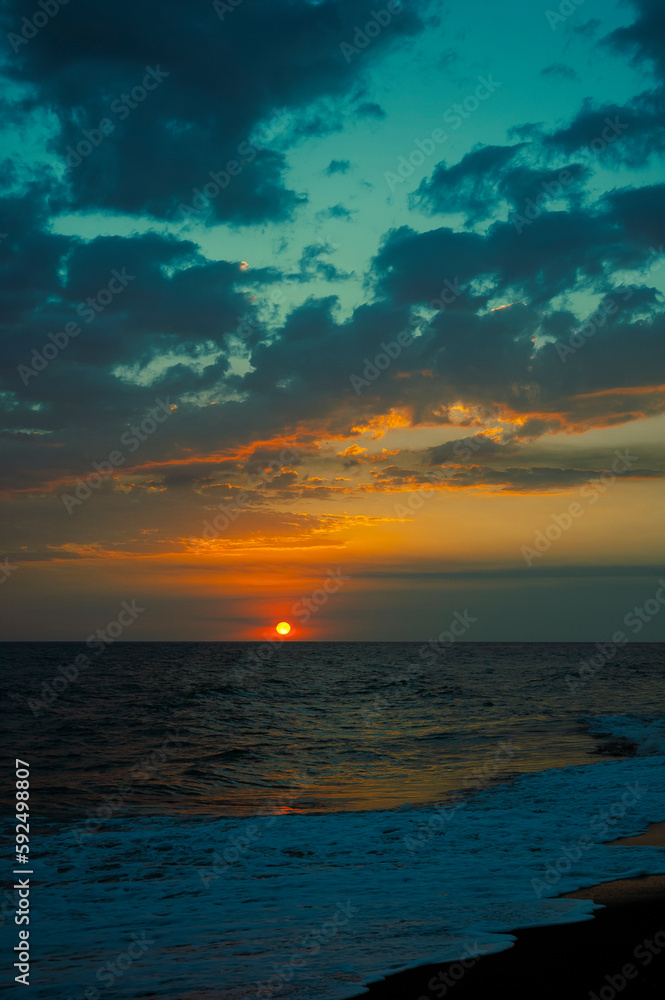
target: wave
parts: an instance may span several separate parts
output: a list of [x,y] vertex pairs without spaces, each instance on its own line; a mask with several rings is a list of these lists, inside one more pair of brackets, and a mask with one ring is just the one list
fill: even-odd
[[603,716],[583,716],[580,720],[594,737],[604,739],[606,742],[600,744],[600,748],[622,745],[631,752],[642,756],[665,755],[665,718],[661,713],[646,714],[634,714]]
[[[232,1000],[274,996],[287,1000],[336,1000],[361,994],[369,982],[420,963],[449,961],[511,947],[514,928],[591,919],[595,906],[589,901],[557,898],[560,894],[597,883],[644,874],[665,873],[665,851],[648,847],[609,847],[610,840],[642,832],[649,823],[665,819],[665,790],[662,779],[664,719],[654,716],[588,716],[584,724],[604,739],[628,738],[636,745],[636,756],[526,774],[455,801],[428,808],[317,814],[284,813],[210,820],[165,817],[110,819],[81,841],[62,826],[41,837],[40,886],[35,938],[49,944],[39,963],[42,975],[51,982],[43,996],[82,995],[104,963],[126,950],[133,934],[145,932],[154,943],[116,987],[122,996],[170,996],[196,990]],[[70,913],[83,913],[74,940],[66,930]]]

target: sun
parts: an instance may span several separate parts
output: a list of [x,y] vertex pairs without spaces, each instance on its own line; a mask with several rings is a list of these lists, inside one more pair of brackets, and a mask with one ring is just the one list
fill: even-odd
[[275,627],[277,632],[281,635],[287,635],[291,631],[291,627],[289,623],[285,622],[280,622]]

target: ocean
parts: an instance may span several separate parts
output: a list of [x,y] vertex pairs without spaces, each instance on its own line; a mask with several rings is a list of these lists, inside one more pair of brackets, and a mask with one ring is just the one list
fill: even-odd
[[[417,643],[120,643],[93,649],[77,643],[1,643],[2,725],[9,756],[30,764],[31,995],[66,1000],[126,998],[333,1000],[362,995],[364,985],[402,969],[510,948],[515,928],[590,919],[594,904],[559,894],[604,881],[646,873],[665,873],[664,851],[648,847],[609,847],[609,842],[665,819],[665,646],[645,643],[611,644],[458,643],[438,648]],[[4,892],[1,923],[13,939],[17,893]],[[3,809],[13,838],[14,799],[4,796]]]

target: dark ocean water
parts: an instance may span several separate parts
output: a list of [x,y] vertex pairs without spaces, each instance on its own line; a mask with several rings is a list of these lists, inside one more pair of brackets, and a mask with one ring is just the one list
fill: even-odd
[[[417,643],[272,643],[259,648],[241,643],[118,643],[99,651],[74,643],[0,644],[2,726],[9,753],[30,763],[31,847],[35,873],[35,971],[32,990],[43,997],[82,997],[86,988],[99,990],[99,997],[276,998],[315,1000],[355,995],[370,979],[412,964],[458,957],[471,938],[485,952],[507,946],[510,927],[583,918],[588,904],[554,898],[563,891],[637,871],[665,871],[659,849],[607,849],[605,842],[665,817],[665,650],[661,645],[636,643],[600,652],[591,644],[458,644],[425,656]],[[144,932],[152,942],[110,986],[108,964]],[[564,873],[555,867],[563,849],[588,833],[593,843]],[[13,909],[5,896],[4,917],[10,927]]]

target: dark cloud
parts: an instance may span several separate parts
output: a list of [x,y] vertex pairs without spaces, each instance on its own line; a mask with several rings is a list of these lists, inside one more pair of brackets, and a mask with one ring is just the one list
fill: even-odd
[[[648,282],[649,268],[656,267],[663,256],[651,252],[655,213],[646,206],[657,206],[662,195],[659,184],[635,197],[642,210],[631,212],[632,190],[614,193],[598,204],[565,212],[543,210],[520,232],[511,221],[494,223],[484,235],[443,228],[421,233],[403,227],[388,235],[374,263],[378,286],[393,303],[416,309],[427,304],[439,310],[423,333],[394,365],[393,376],[380,390],[385,403],[410,405],[419,420],[446,419],[446,405],[461,400],[487,408],[495,403],[517,413],[551,414],[551,429],[628,421],[662,410],[665,367],[662,300]],[[554,300],[576,290],[594,291],[605,305],[599,314],[579,319]],[[614,283],[613,273],[622,268],[642,270],[647,275],[633,286]],[[441,309],[443,277],[459,292]],[[572,343],[578,346],[562,359],[560,347]],[[424,370],[431,373],[426,379],[416,375]],[[414,376],[396,379],[397,372]],[[489,311],[494,304],[508,307]]]
[[[466,218],[466,225],[470,226],[496,215],[504,202],[517,211],[523,210],[528,201],[551,196],[550,191],[557,191],[556,198],[575,203],[581,199],[580,183],[585,179],[586,168],[575,163],[556,168],[541,168],[533,166],[534,144],[523,142],[512,146],[479,146],[466,155],[454,166],[448,168],[443,160],[436,166],[431,178],[423,180],[418,188],[410,197],[411,207],[421,207],[430,214],[463,213]],[[560,181],[565,174],[566,184]]]
[[412,206],[425,208],[431,213],[449,213],[462,211],[469,216],[469,221],[474,222],[491,214],[493,204],[497,198],[497,180],[501,172],[523,146],[519,144],[515,146],[485,146],[477,148],[467,154],[454,167],[447,167],[445,160],[438,163],[431,178],[423,180],[417,190],[411,197]]
[[[544,467],[509,467],[502,470],[486,466],[473,465],[466,467],[455,467],[446,469],[445,474],[438,480],[417,471],[392,467],[380,470],[373,474],[384,489],[415,489],[428,484],[434,489],[448,490],[469,489],[486,487],[503,492],[533,493],[544,492],[567,492],[575,488],[596,482],[604,483],[601,477],[616,479],[616,474],[610,469],[591,470],[570,468]],[[644,469],[620,472],[621,479],[659,479],[665,477],[665,471]]]
[[344,174],[348,172],[351,166],[351,162],[348,160],[342,160],[332,159],[324,172],[329,176],[340,173]]
[[439,445],[429,449],[427,456],[428,464],[435,465],[443,465],[449,463],[461,464],[465,460],[473,458],[474,461],[492,460],[498,457],[510,454],[518,449],[518,445],[514,439],[507,442],[479,433],[466,438],[462,438]]
[[592,18],[585,22],[572,24],[571,29],[572,33],[580,37],[587,39],[593,38],[599,31],[602,25],[600,19]]
[[[20,465],[20,478],[12,480],[19,489],[38,482],[56,481],[71,470],[89,471],[92,460],[104,460],[130,425],[146,418],[158,396],[179,404],[176,418],[182,432],[187,421],[194,440],[197,420],[210,421],[213,415],[198,400],[216,391],[229,368],[229,333],[244,339],[250,347],[262,333],[256,316],[255,293],[258,287],[270,287],[281,277],[277,271],[244,269],[239,263],[207,260],[194,244],[168,236],[110,237],[87,242],[44,232],[39,214],[30,218],[25,201],[9,201],[7,215],[16,251],[2,260],[0,272],[8,292],[1,334],[5,364],[0,380],[3,396],[3,448],[8,464],[3,467],[2,482],[9,483]],[[178,434],[171,427],[147,447],[168,454]],[[36,194],[30,203],[38,206]]]
[[356,210],[350,210],[340,203],[328,208],[325,212],[319,213],[322,217],[334,219],[342,219],[349,222],[354,214],[356,214]]
[[[368,12],[361,0],[291,0],[277,5],[270,0],[256,0],[218,18],[212,3],[195,12],[175,0],[164,0],[158,11],[126,0],[102,0],[62,7],[46,31],[38,31],[29,43],[15,42],[16,54],[4,64],[10,80],[29,85],[29,92],[16,105],[26,115],[43,104],[51,110],[60,127],[52,142],[53,151],[64,160],[72,146],[68,179],[71,204],[75,209],[99,209],[173,219],[182,218],[181,205],[192,206],[198,192],[217,191],[206,206],[204,218],[248,223],[288,217],[302,200],[301,195],[284,187],[285,150],[293,136],[312,123],[307,108],[320,99],[336,100],[346,95],[366,69],[388,48],[422,29],[417,3],[409,5],[357,60],[345,60],[341,47]],[[2,6],[0,16],[5,32],[20,34],[22,18],[34,15],[33,0],[15,0]],[[79,142],[91,144],[83,129],[92,132],[94,147],[77,162]],[[99,127],[105,118],[113,129],[106,134]]]
[[[459,487],[474,487],[481,486],[496,487],[505,492],[556,492],[582,486],[598,481],[602,484],[602,475],[614,477],[611,470],[589,470],[539,467],[531,468],[508,468],[504,470],[496,470],[491,468],[474,467],[455,472],[450,479],[451,485]],[[665,472],[650,470],[642,470],[638,472],[623,472],[622,478],[647,479],[665,477]]]
[[665,184],[655,184],[637,188],[615,189],[604,196],[603,203],[616,221],[625,231],[629,239],[635,240],[639,244],[651,246],[661,253],[665,237],[662,220],[665,216]]
[[[656,85],[634,96],[622,105],[611,103],[597,105],[588,97],[579,111],[568,124],[553,131],[544,127],[543,123],[529,123],[520,127],[514,126],[509,130],[509,136],[540,142],[544,153],[567,156],[586,154],[592,166],[615,168],[624,165],[636,168],[642,167],[652,157],[665,152],[665,10],[659,0],[629,0],[637,16],[633,23],[617,29],[596,43],[602,48],[626,55],[639,67],[651,62],[658,81]],[[564,64],[556,63],[540,71],[545,76],[575,79],[574,71]],[[587,38],[596,35],[601,25],[596,19],[572,26],[572,31]]]
[[[113,532],[130,504],[141,508],[141,531],[153,522],[157,496],[233,496],[245,475],[273,459],[286,442],[297,442],[300,455],[311,457],[324,434],[350,438],[379,415],[398,413],[417,424],[467,424],[474,468],[455,469],[453,483],[528,490],[570,485],[592,473],[532,463],[502,471],[496,467],[544,434],[628,422],[663,411],[665,320],[649,269],[657,262],[665,186],[622,187],[594,199],[585,186],[589,172],[569,159],[593,139],[605,116],[624,115],[625,109],[585,107],[556,132],[534,124],[522,128],[523,142],[476,147],[452,167],[440,162],[414,194],[412,203],[431,214],[460,211],[468,222],[495,220],[482,234],[440,226],[421,233],[406,225],[386,233],[366,278],[367,303],[342,315],[337,297],[311,298],[277,322],[268,308],[278,298],[284,279],[342,281],[350,276],[334,264],[329,243],[306,243],[292,276],[273,268],[253,269],[233,260],[209,260],[191,240],[153,234],[81,240],[48,232],[49,221],[72,206],[173,216],[186,195],[195,220],[249,222],[287,217],[304,197],[283,186],[286,151],[322,114],[318,98],[345,96],[364,63],[391,42],[387,29],[358,61],[347,66],[338,48],[367,10],[352,2],[266,4],[242,6],[219,25],[210,4],[197,14],[167,2],[157,22],[136,7],[67,8],[18,54],[11,73],[36,87],[23,109],[48,98],[63,130],[58,149],[98,122],[110,100],[127,89],[146,63],[162,65],[171,75],[69,175],[72,202],[53,174],[20,175],[3,165],[4,185],[24,184],[24,198],[3,197],[0,207],[6,236],[0,270],[5,287],[2,449],[4,484],[23,490],[56,489],[104,461],[130,426],[144,420],[158,397],[174,401],[169,420],[125,460],[133,482],[117,487],[110,480],[93,499],[114,512]],[[657,109],[655,92],[629,103],[630,126],[611,146],[627,143],[623,157],[645,156]],[[266,145],[217,195],[204,193],[208,171],[222,168],[242,140]],[[72,320],[82,331],[40,372],[24,382],[16,371]],[[356,394],[350,382],[407,328],[420,334]],[[564,302],[574,291],[617,304],[600,323],[574,314]],[[79,310],[122,270],[133,277],[87,325]],[[406,485],[425,472],[393,466],[374,477],[373,488]],[[269,494],[290,497],[303,485],[285,465]],[[490,414],[516,419],[517,430],[494,437],[483,431]],[[564,361],[556,348],[587,323],[592,331]],[[276,107],[286,114],[271,140],[254,133]],[[424,462],[457,464],[455,443],[436,447]],[[419,30],[418,14],[406,12],[394,28],[405,35]],[[348,220],[353,213],[341,203],[327,209],[327,217]],[[625,294],[625,271],[642,271],[628,298]],[[347,173],[350,160],[334,159],[325,173]],[[658,55],[643,31],[630,44]],[[331,486],[321,481],[306,488],[331,497]],[[238,102],[222,100],[231,79]],[[579,178],[568,186],[560,181],[562,169]],[[96,520],[86,509],[81,521],[92,531]],[[462,402],[470,414],[462,419],[453,409]],[[20,15],[33,9],[23,2],[12,9]]]
[[540,136],[545,148],[567,156],[584,152],[600,165],[627,165],[633,167],[642,167],[650,156],[665,151],[665,128],[663,124],[663,113],[665,106],[665,91],[661,88],[640,94],[624,105],[611,104],[595,107],[590,100],[585,101],[583,107],[570,124],[552,133]]
[[[658,261],[651,253],[663,187],[616,190],[587,208],[542,213],[521,232],[509,221],[494,223],[485,234],[440,229],[419,233],[405,227],[388,234],[374,262],[371,283],[377,299],[340,322],[335,297],[310,300],[290,313],[280,328],[266,327],[258,310],[284,277],[275,269],[252,270],[235,262],[207,260],[193,243],[153,234],[128,238],[101,238],[88,242],[42,232],[43,214],[28,214],[21,202],[11,202],[23,235],[3,266],[10,292],[3,336],[6,359],[3,476],[25,490],[90,472],[92,461],[103,461],[129,426],[145,418],[158,397],[172,399],[177,409],[131,461],[144,467],[195,458],[309,428],[311,433],[347,434],[366,416],[403,408],[417,422],[454,422],[449,409],[461,400],[486,412],[518,413],[529,418],[519,440],[554,430],[633,420],[662,408],[664,327],[660,300],[648,280],[648,267]],[[16,369],[69,321],[80,319],[79,305],[105,287],[113,270],[124,270],[134,278],[56,358],[24,385]],[[442,294],[444,276],[456,294],[428,324],[422,316],[421,333],[380,378],[369,381],[358,396],[349,381],[409,325],[409,319]],[[616,300],[616,307],[564,363],[556,349],[584,324],[553,299],[579,288]],[[327,244],[310,244],[301,254],[300,277],[339,280]],[[626,294],[611,278],[616,269],[641,268],[646,276]],[[231,361],[238,344],[253,367],[243,376],[234,373]],[[165,486],[182,487],[187,470],[173,468]],[[479,459],[491,462],[493,445],[483,438]],[[207,466],[197,476],[204,484],[215,470]]]
[[304,248],[299,261],[299,271],[295,277],[297,281],[306,282],[318,278],[331,282],[347,280],[352,275],[339,269],[330,261],[320,259],[325,256],[329,256],[336,251],[329,243],[308,245]]
[[548,66],[541,70],[541,75],[549,78],[576,81],[580,79],[577,72],[571,67],[562,63],[556,63]]
[[361,117],[365,117],[381,119],[386,117],[386,111],[377,104],[372,102],[365,102],[358,106],[357,113]]
[[606,38],[605,42],[619,51],[629,54],[638,65],[645,59],[652,61],[660,75],[665,78],[665,10],[660,0],[631,0],[631,7],[638,13],[634,23],[617,29]]
[[[550,300],[560,293],[609,281],[609,276],[616,269],[642,267],[650,257],[642,239],[627,239],[627,234],[608,212],[580,208],[569,211],[548,211],[546,205],[528,217],[497,222],[484,234],[458,232],[445,227],[418,234],[409,227],[400,227],[387,235],[375,259],[375,270],[380,287],[393,301],[412,304],[433,302],[439,296],[444,277],[457,280],[463,289],[476,278],[494,281],[491,298],[508,296],[508,302],[523,298],[533,306]],[[449,306],[447,313],[469,307],[463,294]],[[479,308],[490,300],[490,293],[474,301],[474,307]],[[438,321],[445,325],[445,317],[441,316]]]

